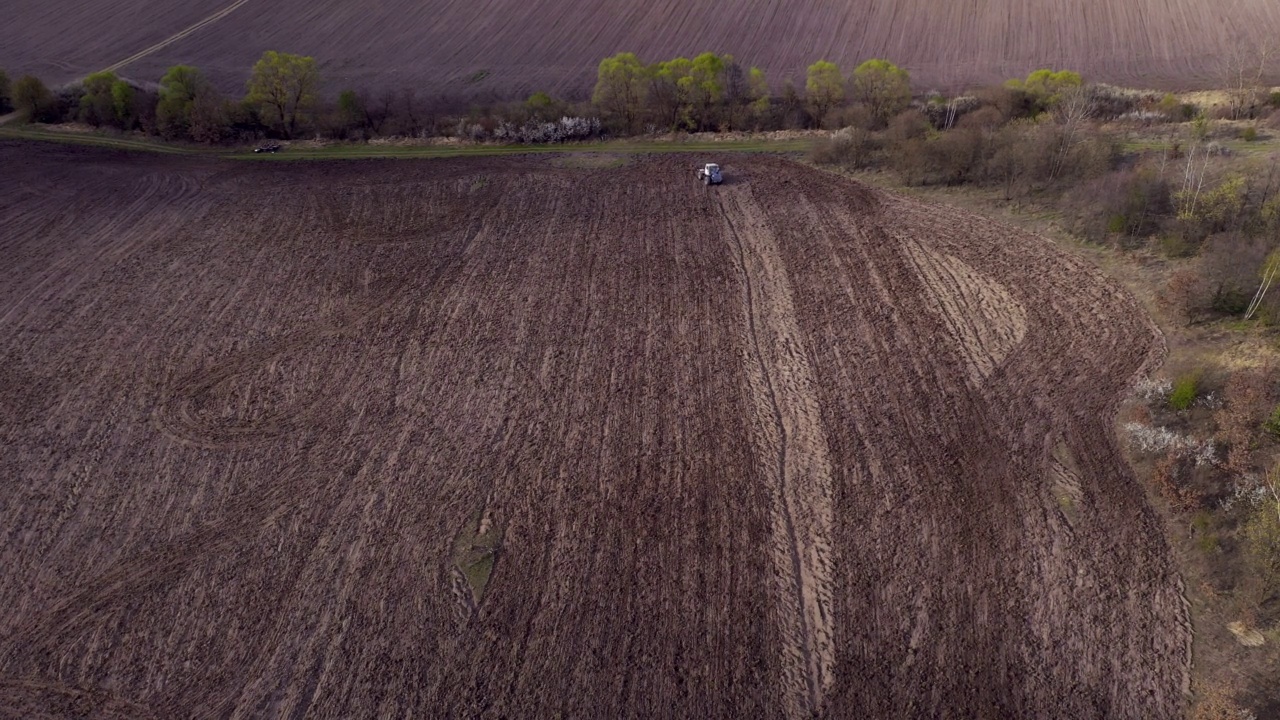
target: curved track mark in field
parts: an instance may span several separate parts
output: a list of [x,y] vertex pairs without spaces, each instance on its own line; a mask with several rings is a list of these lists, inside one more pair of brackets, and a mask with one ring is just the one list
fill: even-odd
[[[745,190],[724,190],[717,202],[742,275],[749,353],[747,372],[763,437],[763,450],[776,452],[776,484],[772,487],[773,547],[786,651],[783,662],[787,686],[787,714],[795,719],[819,714],[832,683],[835,655],[833,643],[831,545],[832,523],[832,473],[813,388],[813,379],[792,303],[790,285],[778,251],[763,218],[755,217],[738,195]],[[747,226],[740,233],[736,216],[745,220]]]
[[976,390],[1023,340],[1027,331],[1027,312],[1005,287],[987,277],[957,258],[928,248],[912,238],[900,237],[905,253],[923,284],[928,290],[929,307],[947,326],[952,339],[966,362],[970,385]]
[[229,6],[205,18],[193,25],[173,35],[168,38],[103,69],[102,72],[114,72],[132,63],[158,51],[220,20],[248,2],[250,0],[237,0]]
[[231,447],[268,439],[289,431],[310,415],[314,403],[294,412],[277,412],[253,421],[214,424],[198,416],[193,406],[194,401],[219,385],[260,365],[289,352],[302,349],[330,336],[342,334],[342,328],[331,329],[292,335],[265,347],[250,351],[217,366],[192,373],[182,378],[167,392],[168,398],[157,406],[152,414],[155,424],[162,434],[185,445],[210,448]]

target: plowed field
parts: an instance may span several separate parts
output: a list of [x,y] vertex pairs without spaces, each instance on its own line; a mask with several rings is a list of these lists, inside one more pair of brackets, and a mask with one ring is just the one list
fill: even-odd
[[1022,77],[1034,69],[1047,66],[1079,70],[1095,81],[1178,89],[1222,87],[1229,80],[1223,61],[1238,48],[1250,51],[1280,35],[1280,4],[1272,0],[982,0],[661,0],[433,0],[427,3],[395,0],[189,0],[7,0],[0,4],[0,28],[8,28],[0,45],[0,66],[15,72],[36,72],[58,83],[107,67],[234,5],[234,11],[125,68],[124,74],[156,82],[168,66],[184,63],[202,66],[226,91],[242,92],[251,65],[266,49],[317,56],[330,89],[410,87],[425,93],[524,95],[537,90],[573,95],[589,91],[599,59],[624,51],[637,52],[649,62],[707,51],[726,52],[768,71],[779,92],[786,77],[800,79],[809,64],[826,57],[849,70],[868,57],[886,57],[912,70],[919,92]]
[[1111,423],[1118,396],[1159,353],[1159,338],[1131,299],[1098,272],[1036,238],[964,213],[883,194],[778,158],[724,157],[730,183],[708,190],[692,180],[692,158],[643,159],[612,169],[572,169],[554,159],[264,164],[169,159],[0,143],[0,256],[0,568],[0,714],[16,717],[555,717],[1177,717],[1188,675],[1189,630],[1178,579],[1152,512],[1118,454]]

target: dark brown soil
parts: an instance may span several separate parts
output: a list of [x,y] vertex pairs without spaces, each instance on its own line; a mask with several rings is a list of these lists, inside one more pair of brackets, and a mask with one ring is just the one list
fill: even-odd
[[98,717],[552,717],[1178,717],[1184,704],[1190,637],[1181,586],[1155,518],[1117,450],[1111,426],[1118,398],[1161,351],[1158,335],[1130,297],[1095,270],[1035,237],[968,214],[898,198],[773,157],[720,157],[731,182],[708,190],[693,180],[693,158],[640,159],[620,169],[566,169],[550,159],[256,164],[181,160],[0,143],[0,474],[0,707],[4,716]]
[[[1272,0],[1110,0],[894,1],[802,0],[609,2],[602,0],[424,2],[349,0],[251,0],[224,18],[124,69],[126,75],[155,82],[168,66],[183,63],[201,66],[227,91],[242,92],[250,67],[267,50],[313,55],[319,59],[330,90],[412,88],[421,94],[526,95],[537,90],[569,95],[589,93],[600,59],[627,50],[650,62],[711,51],[732,54],[747,65],[765,68],[779,93],[784,79],[802,80],[806,66],[825,57],[849,70],[870,57],[885,57],[911,70],[919,92],[1019,78],[1042,66],[1082,71],[1090,80],[1167,89],[1218,88],[1230,83],[1229,58],[1243,52],[1255,68],[1254,50],[1280,36],[1280,4]],[[233,4],[233,0],[8,0],[0,5],[0,28],[7,28],[0,49],[0,65],[13,73],[37,72],[52,82],[65,82],[121,61]]]

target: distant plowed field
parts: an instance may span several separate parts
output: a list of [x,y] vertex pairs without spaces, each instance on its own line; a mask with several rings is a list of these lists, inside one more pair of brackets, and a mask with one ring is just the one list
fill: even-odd
[[1190,663],[1186,609],[1157,521],[1118,453],[1111,423],[1118,396],[1159,353],[1159,339],[1132,299],[1096,271],[1036,238],[962,212],[890,196],[778,158],[725,157],[729,183],[710,190],[693,181],[691,158],[644,159],[611,169],[572,168],[561,159],[262,164],[162,159],[12,144],[0,144],[0,256],[0,567],[0,707],[14,717],[336,717],[919,717],[1176,718]]
[[[267,49],[316,55],[331,88],[412,87],[424,92],[507,93],[543,90],[572,94],[587,91],[600,58],[630,50],[651,61],[706,51],[726,52],[769,71],[775,82],[802,75],[807,65],[825,56],[849,69],[868,57],[886,57],[912,70],[920,90],[1018,78],[1041,66],[1079,69],[1092,79],[1145,86],[1192,88],[1223,84],[1222,58],[1234,47],[1251,48],[1280,36],[1280,3],[1270,0],[1000,0],[989,2],[974,0],[718,0],[642,2],[638,0],[433,0],[426,2],[347,0],[248,0],[233,13],[131,65],[125,74],[156,81],[167,66],[183,62],[205,67],[227,90],[241,90],[251,64]],[[0,67],[38,73],[63,82],[122,60],[236,2],[232,0],[8,0],[0,6],[0,27],[9,28],[0,44]]]

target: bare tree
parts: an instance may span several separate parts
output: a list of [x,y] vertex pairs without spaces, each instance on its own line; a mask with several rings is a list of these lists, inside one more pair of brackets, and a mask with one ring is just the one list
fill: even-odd
[[1055,106],[1053,112],[1055,119],[1064,129],[1051,165],[1049,180],[1054,180],[1060,175],[1065,167],[1071,151],[1079,141],[1084,124],[1094,115],[1094,106],[1086,90],[1080,86],[1064,90],[1059,101]]
[[1244,319],[1249,320],[1254,316],[1264,300],[1269,289],[1280,273],[1280,249],[1276,249],[1268,256],[1262,267],[1260,283],[1246,311]]
[[1277,51],[1275,46],[1260,41],[1257,45],[1249,45],[1241,41],[1231,43],[1231,48],[1221,61],[1221,68],[1224,84],[1228,89],[1229,107],[1232,119],[1238,120],[1250,114],[1259,103],[1262,93],[1264,81],[1274,69]]
[[422,117],[421,107],[415,92],[412,88],[405,88],[401,90],[399,106],[404,125],[404,134],[411,137],[419,135],[421,131]]

